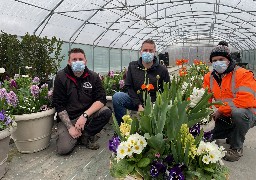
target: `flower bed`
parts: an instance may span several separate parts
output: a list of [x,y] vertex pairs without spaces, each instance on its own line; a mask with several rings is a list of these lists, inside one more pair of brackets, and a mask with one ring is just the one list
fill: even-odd
[[213,104],[208,102],[212,95],[206,90],[200,88],[201,84],[197,81],[191,81],[190,71],[188,70],[187,75],[173,78],[171,88],[168,84],[164,84],[164,93],[157,92],[157,98],[155,104],[151,103],[150,96],[146,99],[144,111],[140,113],[138,117],[131,118],[128,114],[123,117],[123,122],[119,127],[116,121],[114,120],[116,134],[109,142],[109,148],[112,152],[111,163],[111,167],[110,171],[112,176],[116,178],[124,178],[128,176],[139,176],[145,179],[226,179],[228,172],[227,168],[223,165],[222,158],[225,154],[224,148],[216,146],[215,142],[208,142],[211,138],[210,132],[204,132],[199,126],[209,115],[212,112],[210,108]]

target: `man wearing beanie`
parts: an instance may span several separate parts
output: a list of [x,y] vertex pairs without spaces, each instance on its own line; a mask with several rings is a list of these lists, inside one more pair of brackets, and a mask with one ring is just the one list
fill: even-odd
[[242,155],[243,151],[243,145],[245,138],[245,136],[249,129],[254,126],[256,117],[255,115],[256,113],[256,82],[253,73],[250,71],[235,65],[235,62],[231,59],[230,52],[228,45],[225,41],[221,41],[218,46],[213,49],[210,56],[210,61],[213,67],[213,71],[205,75],[203,87],[208,88],[209,92],[213,93],[213,98],[215,101],[219,101],[223,103],[223,105],[214,105],[217,109],[214,114],[213,117],[215,121],[215,126],[212,131],[213,135],[213,139],[223,139],[227,138],[226,142],[230,144],[230,148],[225,155],[224,160],[229,161],[238,161]]

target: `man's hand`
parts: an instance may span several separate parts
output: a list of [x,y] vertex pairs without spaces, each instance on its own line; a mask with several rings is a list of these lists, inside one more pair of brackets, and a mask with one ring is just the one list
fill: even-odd
[[144,109],[142,105],[139,105],[138,108],[138,112],[144,111]]
[[73,126],[69,128],[68,131],[71,137],[75,139],[81,136],[82,135],[81,131],[76,128],[76,127]]
[[218,118],[220,118],[222,114],[219,110],[218,110],[214,112],[216,113],[213,114],[213,118],[215,122]]
[[84,127],[86,123],[87,119],[88,118],[85,118],[82,114],[76,122],[75,127],[75,128],[81,131],[84,130]]

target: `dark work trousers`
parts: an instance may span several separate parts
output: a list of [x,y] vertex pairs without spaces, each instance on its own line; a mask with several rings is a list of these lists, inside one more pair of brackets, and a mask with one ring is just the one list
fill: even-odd
[[[103,128],[109,121],[110,118],[112,114],[111,110],[107,107],[105,106],[91,116],[87,121],[83,133],[82,131],[82,136],[93,136],[100,132]],[[73,151],[74,148],[77,143],[77,139],[72,138],[69,133],[68,130],[64,124],[65,123],[59,122],[57,128],[57,138],[56,142],[57,148],[57,153],[61,155],[64,155],[69,153]],[[74,124],[76,123],[77,119],[70,121]]]
[[228,138],[230,142],[230,147],[233,149],[238,149],[243,148],[243,144],[245,139],[245,136],[249,129],[255,125],[255,114],[252,113],[249,109],[237,108],[233,109],[231,113],[231,117],[227,117],[223,116],[219,118],[215,121],[215,126],[213,130],[212,131],[213,135],[213,139],[223,139]]

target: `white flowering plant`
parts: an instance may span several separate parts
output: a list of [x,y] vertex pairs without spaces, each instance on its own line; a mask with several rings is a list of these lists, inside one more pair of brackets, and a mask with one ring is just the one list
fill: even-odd
[[15,115],[27,114],[34,113],[46,110],[51,108],[51,103],[52,91],[48,91],[48,85],[46,84],[40,84],[40,80],[37,76],[33,79],[27,76],[23,76],[17,75],[12,79],[8,79],[4,81],[1,85],[0,90],[0,97],[2,101],[3,101],[5,105],[4,109],[8,114]]
[[[228,172],[220,159],[224,155],[223,147],[211,152],[201,150],[203,142],[211,140],[211,133],[202,131],[199,122],[211,113],[209,100],[212,94],[208,94],[208,90],[198,89],[191,86],[191,93],[187,96],[190,97],[185,99],[181,89],[182,87],[181,80],[174,78],[171,88],[168,84],[164,84],[164,89],[163,93],[157,92],[156,103],[152,103],[149,96],[146,100],[144,110],[138,116],[132,117],[125,115],[123,118],[124,122],[119,126],[114,118],[114,126],[116,134],[109,142],[109,148],[112,152],[110,173],[113,177],[122,178],[131,175],[145,179],[210,179],[218,177],[218,179],[225,179]],[[213,158],[210,164],[206,164],[205,157]],[[217,146],[214,141],[212,143],[213,147]],[[219,155],[212,156],[213,152]]]

